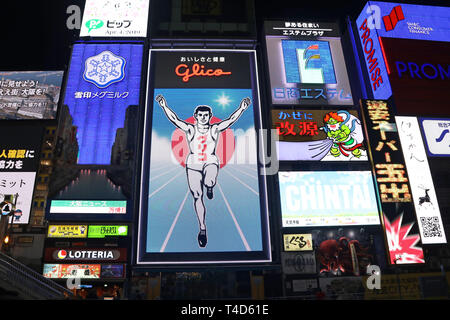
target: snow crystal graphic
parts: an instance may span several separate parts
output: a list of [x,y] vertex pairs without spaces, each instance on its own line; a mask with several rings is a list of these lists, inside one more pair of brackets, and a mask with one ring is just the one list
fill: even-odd
[[85,71],[83,75],[83,79],[94,84],[99,88],[103,89],[114,83],[119,82],[124,79],[125,74],[124,69],[125,71],[126,60],[122,57],[116,55],[109,51],[103,51],[103,52],[95,56],[86,59],[85,66]]

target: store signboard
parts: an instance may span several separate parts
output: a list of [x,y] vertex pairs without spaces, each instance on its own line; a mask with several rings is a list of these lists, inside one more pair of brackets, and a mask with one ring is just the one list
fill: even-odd
[[80,200],[51,200],[50,205],[50,213],[59,214],[63,213],[74,214],[126,214],[127,201],[113,201]]
[[99,279],[101,271],[101,264],[44,264],[43,269],[43,273],[44,277],[54,279],[66,279],[70,278],[89,279]]
[[45,257],[46,261],[64,262],[69,261],[76,261],[80,262],[91,261],[101,261],[118,262],[122,262],[126,261],[127,257],[127,250],[124,248],[45,248]]
[[56,225],[50,224],[48,228],[47,237],[52,238],[86,238],[87,236],[87,232],[88,226],[86,225]]
[[373,169],[376,179],[378,192],[380,196],[384,226],[389,252],[389,264],[408,264],[425,263],[421,242],[421,237],[419,233],[409,179],[406,168],[403,150],[395,120],[393,109],[386,100],[362,100],[361,104],[367,135]]
[[111,237],[128,236],[128,226],[124,225],[89,225],[88,232],[88,238],[100,238]]
[[302,274],[316,274],[317,270],[316,257],[314,252],[281,252],[281,258],[283,273],[287,275]]
[[312,238],[312,234],[284,234],[283,237],[283,241],[284,251],[309,251],[313,250]]

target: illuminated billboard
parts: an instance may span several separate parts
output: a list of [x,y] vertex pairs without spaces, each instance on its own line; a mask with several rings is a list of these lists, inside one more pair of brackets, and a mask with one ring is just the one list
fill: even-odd
[[380,223],[375,191],[371,173],[367,171],[321,171],[301,172],[294,171],[290,172],[278,172],[279,182],[282,223],[282,227],[334,226],[357,225],[376,225]]
[[283,243],[284,251],[309,251],[313,250],[313,247],[312,238],[311,234],[284,234],[283,237]]
[[265,28],[268,70],[269,68],[272,105],[305,105],[353,105],[353,100],[340,39],[338,25],[331,23],[305,22],[285,22],[265,21]]
[[51,200],[50,205],[50,214],[62,214],[66,213],[73,214],[126,214],[127,201],[110,201],[88,200]]
[[421,239],[416,221],[415,209],[412,200],[411,189],[396,124],[393,109],[385,100],[362,100],[361,105],[366,129],[371,161],[376,179],[378,191],[380,196],[385,232],[388,246],[390,264],[408,264],[425,263],[423,251],[421,247]]
[[446,157],[450,156],[450,119],[426,118],[419,118],[421,125],[425,142],[426,143],[428,156],[433,157]]
[[112,150],[118,129],[123,128],[126,116],[127,107],[139,105],[141,71],[143,52],[143,45],[139,44],[101,43],[76,43],[73,48],[65,95],[64,104],[68,106],[73,125],[76,129],[76,135],[78,146],[78,164],[96,164],[109,165],[111,161]]
[[0,214],[11,216],[10,221],[15,224],[28,224],[32,207],[33,194],[34,190],[37,173],[39,166],[40,153],[43,136],[43,128],[38,126],[25,125],[21,124],[7,125],[3,123],[0,127]]
[[[356,26],[361,47],[362,58],[365,62],[366,71],[369,78],[371,91],[374,99],[388,99],[394,91],[396,96],[397,89],[391,86],[391,79],[396,71],[392,66],[386,65],[396,62],[386,62],[392,59],[387,52],[385,42],[386,38],[392,38],[390,43],[402,43],[405,39],[439,41],[450,41],[448,29],[448,17],[450,13],[450,8],[444,7],[393,3],[373,1],[369,0],[356,20]],[[439,50],[433,51],[431,55],[423,52],[421,42],[412,41],[411,48],[397,48],[392,50],[397,54],[421,56],[426,60],[441,52]],[[415,96],[416,89],[403,91],[405,95]],[[404,62],[414,63],[414,61],[409,60]],[[416,49],[421,46],[421,50]]]
[[261,119],[255,50],[150,50],[149,84],[154,85],[148,95],[142,171],[141,176],[141,212],[139,224],[138,264],[156,264],[266,262],[271,260],[266,191],[264,168],[260,168],[257,158],[258,153],[257,132],[261,125]]
[[149,9],[149,0],[130,0],[126,1],[118,0],[87,0],[85,5],[81,27],[80,37],[147,37],[147,32]]
[[110,237],[127,236],[128,234],[128,226],[124,225],[89,225],[88,232],[88,238],[101,238]]
[[290,160],[340,161],[350,161],[367,160],[367,153],[365,149],[363,131],[357,111],[347,110],[304,110],[282,109],[280,110],[272,110],[272,128],[277,131],[278,139],[276,143],[277,149],[278,159],[283,161]]
[[382,44],[384,49],[388,69],[389,77],[396,109],[398,115],[449,116],[448,110],[450,97],[450,92],[448,89],[450,81],[450,66],[448,62],[450,54],[450,42],[431,41],[387,38],[379,38]]
[[43,276],[47,278],[56,279],[66,279],[70,278],[89,279],[100,279],[101,265],[99,264],[44,264],[43,269]]
[[396,116],[395,118],[401,143],[403,148],[404,156],[410,182],[411,189],[422,241],[423,244],[428,244],[447,243],[446,238],[435,190],[429,165],[418,122],[416,117],[404,117]]
[[124,248],[46,248],[44,256],[45,261],[54,261],[58,262],[71,261],[71,262],[78,261],[98,261],[121,262],[125,262],[127,258],[127,250]]
[[0,71],[0,119],[35,119],[39,120],[56,118],[64,72],[62,71]]
[[86,238],[87,236],[87,232],[88,226],[86,225],[49,225],[48,228],[47,237],[52,238]]

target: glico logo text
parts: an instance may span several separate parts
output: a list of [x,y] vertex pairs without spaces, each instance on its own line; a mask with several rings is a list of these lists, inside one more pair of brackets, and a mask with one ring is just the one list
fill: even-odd
[[196,63],[194,64],[193,65],[191,70],[188,66],[189,65],[184,64],[180,64],[175,68],[175,72],[177,76],[182,77],[182,81],[184,82],[188,82],[189,81],[191,77],[198,76],[205,77],[213,77],[213,76],[217,77],[225,75],[230,75],[233,73],[231,72],[223,71],[223,70],[219,68],[215,69],[206,69],[204,65],[200,65]]

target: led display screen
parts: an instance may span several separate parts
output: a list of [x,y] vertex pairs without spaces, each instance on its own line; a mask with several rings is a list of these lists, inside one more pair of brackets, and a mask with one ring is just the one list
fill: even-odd
[[60,71],[0,71],[0,119],[55,119],[57,114],[58,105],[64,72]]
[[422,241],[423,244],[428,244],[447,243],[446,238],[435,190],[432,177],[427,158],[418,122],[416,117],[402,117],[395,117],[400,139],[403,149],[406,166],[410,182],[411,189]]
[[426,143],[428,156],[435,157],[446,157],[450,156],[450,119],[424,118],[419,118],[421,125],[425,142]]
[[305,110],[283,109],[281,110],[272,110],[272,128],[277,131],[278,140],[276,144],[277,148],[278,159],[283,161],[290,160],[343,161],[348,161],[367,160],[367,155],[366,148],[364,144],[364,135],[360,120],[357,111],[347,110]]
[[99,264],[44,264],[43,269],[43,276],[47,278],[56,279],[66,279],[70,278],[89,279],[100,279],[101,265]]
[[385,100],[362,100],[361,104],[367,135],[371,161],[376,179],[378,191],[380,196],[385,231],[388,247],[390,264],[409,264],[424,263],[424,256],[421,244],[421,238],[418,229],[414,205],[412,201],[411,189],[396,124],[393,109]]
[[371,173],[363,171],[328,171],[300,172],[293,171],[278,173],[279,180],[282,221],[282,227],[330,226],[353,225],[374,225],[380,223],[374,186]]
[[255,55],[255,51],[225,50],[151,50],[149,79],[148,83],[154,86],[148,96],[143,158],[140,231],[138,247],[138,263],[215,263],[254,262],[271,261],[269,243],[264,170],[259,167],[257,137],[261,122]]
[[147,37],[147,32],[149,9],[149,0],[129,0],[125,1],[121,0],[87,0],[85,5],[81,27],[80,37]]
[[71,119],[76,129],[76,135],[78,146],[77,164],[95,164],[110,165],[112,156],[112,150],[116,137],[118,129],[123,128],[126,118],[127,109],[139,106],[141,69],[142,63],[143,45],[137,44],[84,44],[78,43],[73,46],[72,56],[69,70],[64,102],[68,106]]
[[338,26],[332,23],[302,22],[266,22],[265,26],[268,70],[269,68],[272,104],[285,105],[299,104],[318,105],[353,105],[353,100],[340,40]]
[[113,201],[77,200],[52,200],[50,204],[50,213],[58,213],[81,214],[126,214],[127,201]]
[[389,77],[395,103],[395,107],[398,115],[448,116],[450,114],[449,110],[450,92],[448,89],[450,82],[450,66],[449,62],[450,50],[450,42],[415,40],[387,38],[379,38],[383,46],[388,66]]
[[[374,26],[378,36],[382,37],[401,38],[420,40],[450,41],[448,19],[450,15],[450,7],[445,7],[397,3],[372,1],[368,1],[359,18],[375,15],[380,19],[378,24]],[[371,10],[367,6],[377,7]]]
[[39,163],[40,153],[43,136],[43,128],[35,126],[20,124],[11,125],[0,125],[0,214],[11,216],[10,221],[15,224],[28,224],[32,207],[33,194]]
[[103,238],[108,237],[127,236],[128,234],[128,226],[122,225],[89,225],[88,232],[88,238]]

